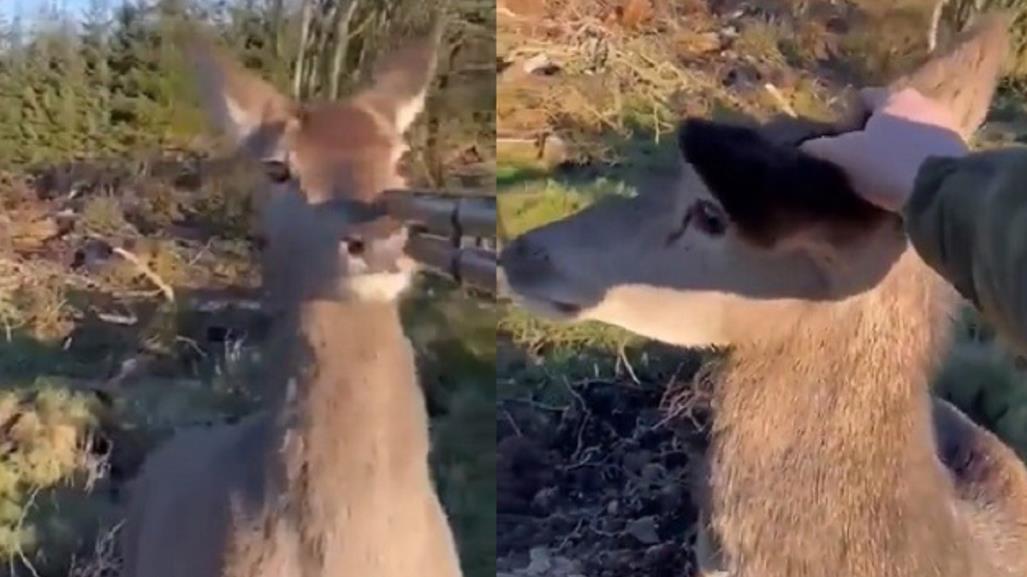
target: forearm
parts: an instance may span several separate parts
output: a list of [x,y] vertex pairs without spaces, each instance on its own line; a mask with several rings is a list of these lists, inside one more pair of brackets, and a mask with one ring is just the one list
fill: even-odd
[[929,159],[920,170],[913,193],[904,210],[907,229],[913,245],[925,261],[978,307],[986,318],[1022,349],[1027,350],[1027,148],[976,153],[961,159]]

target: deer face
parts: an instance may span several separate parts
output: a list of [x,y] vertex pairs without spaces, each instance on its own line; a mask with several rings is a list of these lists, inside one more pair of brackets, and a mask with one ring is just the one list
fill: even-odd
[[684,346],[730,344],[743,336],[752,317],[771,306],[789,302],[841,299],[868,288],[887,271],[906,244],[897,221],[854,196],[843,174],[833,166],[800,153],[794,146],[774,143],[757,130],[693,120],[684,123],[678,140],[684,161],[676,183],[643,191],[636,198],[607,200],[565,220],[532,231],[511,243],[501,258],[511,288],[527,307],[556,318],[597,320],[617,325],[642,335]]
[[214,45],[194,38],[187,50],[197,71],[202,101],[218,127],[232,139],[239,151],[259,163],[265,172],[267,188],[262,197],[261,232],[265,242],[265,281],[271,294],[283,299],[317,296],[347,296],[376,300],[394,300],[408,284],[415,264],[402,253],[406,238],[402,227],[377,211],[375,201],[384,189],[403,187],[396,165],[406,148],[403,134],[421,111],[434,68],[437,35],[387,56],[378,67],[371,86],[346,101],[315,104],[298,103],[232,61]]

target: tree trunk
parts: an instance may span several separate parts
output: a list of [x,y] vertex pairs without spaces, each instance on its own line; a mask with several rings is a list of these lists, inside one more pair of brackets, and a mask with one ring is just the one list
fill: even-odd
[[928,36],[928,52],[934,52],[937,47],[939,33],[941,26],[944,9],[949,4],[950,0],[938,0],[933,11]]
[[277,61],[281,57],[282,51],[282,34],[284,14],[284,0],[272,0],[269,28],[270,27],[272,57]]
[[358,4],[358,0],[349,0],[345,9],[339,11],[335,24],[335,45],[329,70],[329,91],[328,98],[335,99],[339,98],[340,78],[344,62],[347,55],[349,44],[349,28]]
[[301,98],[305,75],[305,56],[313,15],[312,0],[304,0],[302,9],[300,34],[294,74],[293,91],[294,97]]

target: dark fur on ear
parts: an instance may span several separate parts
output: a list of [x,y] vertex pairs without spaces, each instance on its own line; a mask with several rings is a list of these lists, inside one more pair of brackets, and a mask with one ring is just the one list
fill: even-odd
[[793,146],[773,143],[756,129],[717,123],[698,119],[687,119],[678,134],[679,146],[685,160],[690,163],[745,237],[762,245],[770,246],[802,230],[819,225],[853,232],[870,227],[887,216],[886,212],[862,199],[853,191],[845,174],[835,165],[803,153]]

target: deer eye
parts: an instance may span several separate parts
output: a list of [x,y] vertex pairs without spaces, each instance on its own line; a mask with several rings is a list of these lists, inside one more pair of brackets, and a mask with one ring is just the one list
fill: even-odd
[[726,216],[720,208],[711,202],[704,200],[699,200],[692,207],[686,217],[699,230],[710,236],[718,237],[723,235],[726,232],[728,223]]
[[270,161],[270,160],[263,163],[265,173],[269,179],[276,184],[282,184],[290,180],[292,176],[290,169],[287,163],[282,161]]

